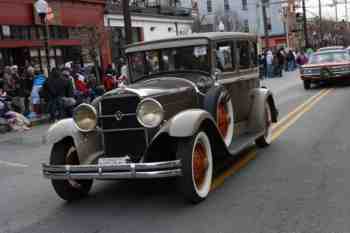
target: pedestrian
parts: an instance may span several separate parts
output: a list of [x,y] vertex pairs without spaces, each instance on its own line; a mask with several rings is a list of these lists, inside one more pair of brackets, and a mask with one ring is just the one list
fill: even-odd
[[297,59],[297,63],[299,66],[306,65],[304,64],[308,63],[308,59],[305,53],[303,52],[305,51],[301,51]]
[[3,89],[6,91],[9,96],[13,96],[12,95],[11,91],[12,92],[14,91],[14,87],[12,79],[11,71],[11,67],[9,66],[5,66],[2,78],[4,81],[3,85]]
[[120,71],[120,75],[117,79],[117,81],[118,87],[120,84],[125,85],[130,83],[128,72],[128,67],[126,62],[124,61],[126,60],[121,60],[121,61],[123,65],[121,67]]
[[42,112],[41,109],[41,107],[40,92],[43,86],[46,81],[46,77],[45,76],[40,69],[40,67],[36,65],[34,73],[33,86],[31,93],[31,98],[33,109],[33,114],[30,114],[32,118],[33,117],[40,117]]
[[114,89],[115,87],[115,83],[116,85],[115,77],[111,74],[113,73],[106,73],[103,79],[103,83],[105,91],[109,91]]
[[276,54],[277,62],[276,60],[277,64],[276,63],[277,67],[277,70],[276,74],[278,77],[282,77],[283,75],[283,69],[285,62],[285,56],[283,50],[283,48],[279,50]]
[[[53,122],[57,120],[61,119],[65,116],[64,107],[64,100],[63,98],[67,96],[67,92],[71,90],[71,86],[68,80],[64,79],[57,68],[53,68],[48,79],[45,83],[43,87],[43,91],[42,92],[48,102],[48,108],[50,116],[50,121]],[[71,93],[68,94],[71,95]]]
[[63,99],[63,105],[65,116],[66,117],[70,118],[73,116],[73,112],[74,108],[77,104],[77,102],[75,98],[74,97],[75,87],[75,83],[73,78],[70,74],[69,69],[64,69],[61,74],[62,79],[66,82],[65,95],[62,99]]
[[0,118],[1,118],[5,119],[12,130],[20,131],[29,130],[30,122],[27,118],[22,115],[22,114],[11,111],[8,105],[9,99],[12,97],[9,97],[4,89],[4,85],[5,86],[3,81],[1,81],[0,84]]
[[25,111],[24,115],[28,115],[31,111],[30,106],[30,97],[33,86],[34,74],[34,67],[30,66],[29,66],[26,71],[26,72],[24,76],[23,86],[24,92],[24,98]]
[[287,55],[287,65],[288,69],[287,69],[289,72],[294,70],[295,62],[295,58],[293,53],[292,50],[289,50],[288,54]]
[[274,57],[272,51],[270,50],[267,51],[266,59],[267,75],[268,78],[272,78],[273,76],[273,61]]

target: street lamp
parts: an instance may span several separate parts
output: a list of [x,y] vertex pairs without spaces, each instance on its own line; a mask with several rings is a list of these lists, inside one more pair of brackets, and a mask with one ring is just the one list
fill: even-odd
[[48,25],[47,16],[49,9],[48,3],[44,0],[38,0],[34,5],[34,6],[39,17],[41,21],[41,22],[44,26],[44,40],[45,52],[47,64],[47,73],[48,75],[51,69],[50,64],[49,52],[48,35]]

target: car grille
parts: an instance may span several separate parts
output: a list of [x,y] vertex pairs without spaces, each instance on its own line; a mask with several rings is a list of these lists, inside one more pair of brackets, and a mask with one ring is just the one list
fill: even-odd
[[102,99],[99,120],[99,126],[103,133],[104,148],[106,157],[122,157],[128,155],[133,161],[137,161],[142,155],[146,147],[146,131],[138,122],[136,116],[136,110],[137,106],[140,101],[139,97],[135,95],[123,95],[115,97],[106,97]]

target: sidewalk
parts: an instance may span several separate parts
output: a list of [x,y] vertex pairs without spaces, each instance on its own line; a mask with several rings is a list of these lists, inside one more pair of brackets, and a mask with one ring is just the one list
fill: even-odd
[[299,69],[296,70],[291,72],[284,72],[282,77],[269,78],[265,78],[265,79],[261,81],[261,85],[267,87],[274,92],[277,93],[284,92],[282,91],[286,90],[300,82],[301,85],[301,82],[299,76]]

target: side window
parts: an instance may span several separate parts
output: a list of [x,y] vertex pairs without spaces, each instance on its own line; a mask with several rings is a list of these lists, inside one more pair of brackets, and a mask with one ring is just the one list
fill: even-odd
[[239,68],[240,70],[245,69],[249,69],[250,67],[251,62],[250,61],[250,49],[249,42],[247,41],[243,41],[243,40],[241,41],[237,41],[237,47],[239,51]]
[[257,67],[258,65],[258,58],[257,47],[257,43],[255,42],[251,42],[251,49],[250,47],[251,54],[250,56],[252,60],[252,63],[253,67]]
[[233,71],[236,69],[235,64],[235,58],[233,50],[233,43],[231,42],[219,42],[221,43],[217,43],[216,50],[216,68],[217,68],[223,72],[226,72]]

